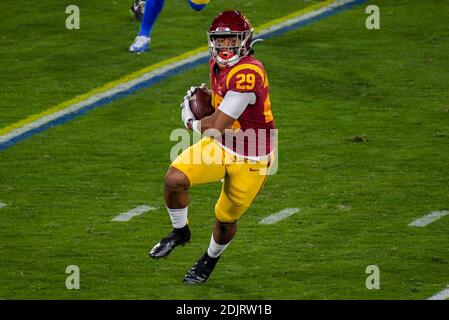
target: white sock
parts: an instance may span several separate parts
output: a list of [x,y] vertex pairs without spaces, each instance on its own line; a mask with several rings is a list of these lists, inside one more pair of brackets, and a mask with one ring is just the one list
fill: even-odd
[[167,207],[168,212],[174,228],[180,228],[184,227],[187,223],[187,219],[188,207],[177,209],[172,209]]
[[212,258],[216,258],[221,255],[222,252],[227,248],[230,243],[229,241],[227,244],[220,245],[222,244],[217,244],[214,239],[213,234],[212,235],[209,247],[207,251],[207,254]]

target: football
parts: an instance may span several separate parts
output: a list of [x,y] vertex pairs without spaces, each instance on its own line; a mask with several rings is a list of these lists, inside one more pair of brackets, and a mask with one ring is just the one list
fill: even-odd
[[192,112],[196,119],[198,120],[211,115],[216,111],[212,105],[212,100],[211,93],[205,88],[198,87],[189,99],[189,105]]

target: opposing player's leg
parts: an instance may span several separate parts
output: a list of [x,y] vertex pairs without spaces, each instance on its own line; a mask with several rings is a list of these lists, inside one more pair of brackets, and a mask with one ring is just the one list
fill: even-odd
[[[183,152],[171,165],[165,177],[164,193],[167,210],[171,219],[173,228],[172,232],[153,247],[149,254],[153,258],[159,258],[167,256],[176,246],[186,243],[190,238],[190,231],[187,222],[188,208],[189,200],[188,189],[194,185],[220,181],[225,176],[225,167],[221,160],[222,151],[219,147],[215,148],[216,143],[208,137],[200,141]],[[209,151],[216,152],[219,156],[220,161],[216,162],[210,161],[204,161],[211,157]]]
[[130,52],[135,53],[140,53],[148,50],[151,40],[151,34],[153,26],[159,15],[162,9],[164,4],[164,0],[146,0],[145,5],[144,13],[141,24],[139,32],[137,36],[132,44],[129,49]]
[[221,194],[219,199],[215,207],[216,221],[208,250],[204,254],[193,267],[189,269],[184,279],[184,283],[189,284],[199,284],[206,281],[214,269],[222,253],[229,245],[236,233],[237,229],[237,222],[250,206],[263,186],[266,180],[266,175],[260,173],[266,173],[270,164],[269,160],[253,163],[246,162],[244,163],[237,163],[227,166],[226,175]]

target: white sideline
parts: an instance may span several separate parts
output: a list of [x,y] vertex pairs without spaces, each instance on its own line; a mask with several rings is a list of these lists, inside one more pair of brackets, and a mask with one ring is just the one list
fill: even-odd
[[449,299],[449,287],[445,289],[429,298],[426,300],[445,300]]
[[449,211],[445,211],[447,210],[443,211],[436,211],[432,212],[429,214],[416,220],[409,224],[409,226],[422,227],[424,227],[433,222],[439,219],[444,216],[449,215]]
[[13,139],[25,133],[38,128],[54,120],[59,119],[69,114],[74,113],[105,98],[108,98],[125,91],[143,82],[156,77],[170,70],[172,70],[180,66],[197,60],[202,57],[207,56],[208,52],[203,52],[185,59],[181,61],[170,64],[150,72],[128,82],[122,83],[111,89],[105,92],[94,95],[85,100],[70,106],[66,108],[32,122],[14,130],[4,135],[0,136],[0,143],[3,143]]
[[141,205],[127,212],[121,214],[113,218],[111,221],[119,221],[121,222],[128,221],[134,217],[150,211],[156,210],[157,208],[145,205]]
[[0,209],[7,206],[5,203],[0,202]]
[[276,213],[262,219],[259,223],[262,224],[274,224],[286,218],[291,216],[296,213],[300,211],[300,209],[298,208],[286,208]]

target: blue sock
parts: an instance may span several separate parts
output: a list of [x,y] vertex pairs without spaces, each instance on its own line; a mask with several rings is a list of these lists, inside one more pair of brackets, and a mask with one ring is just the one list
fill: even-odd
[[141,25],[140,30],[138,35],[143,36],[150,37],[153,26],[158,16],[162,9],[164,4],[164,0],[146,0],[145,5],[144,14]]

